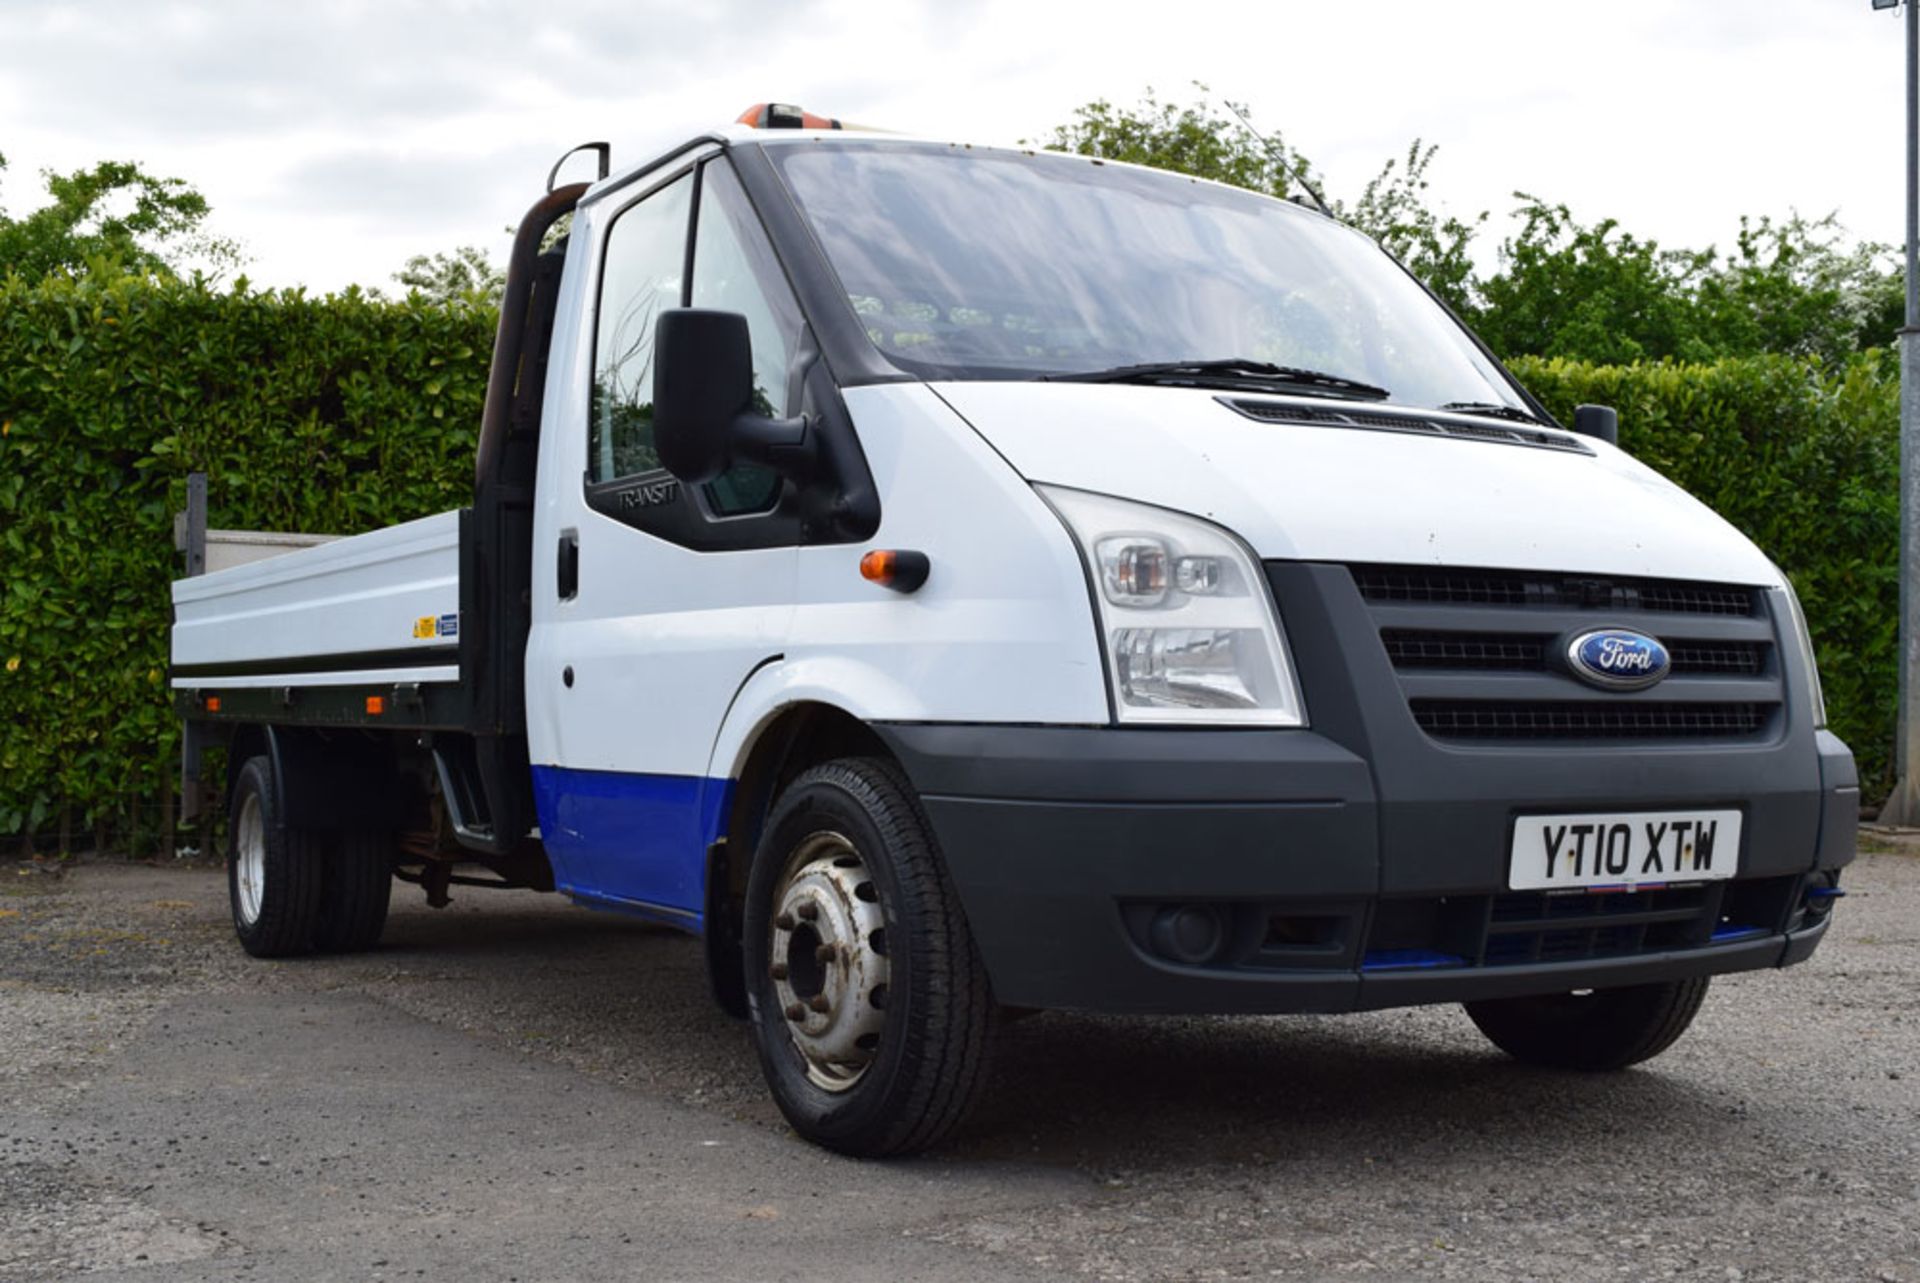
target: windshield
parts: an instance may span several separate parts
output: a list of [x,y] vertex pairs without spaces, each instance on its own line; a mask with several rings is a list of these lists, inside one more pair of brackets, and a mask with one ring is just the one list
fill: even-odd
[[932,144],[838,141],[768,147],[876,346],[898,367],[931,379],[996,379],[1093,372],[1150,363],[1235,359],[1326,374],[1385,388],[1393,401],[1430,407],[1465,402],[1523,406],[1509,382],[1443,309],[1387,255],[1358,232],[1285,202],[1180,176],[1062,156]]

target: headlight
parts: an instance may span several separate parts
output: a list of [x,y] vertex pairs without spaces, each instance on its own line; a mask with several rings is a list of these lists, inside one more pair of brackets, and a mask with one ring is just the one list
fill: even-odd
[[1789,604],[1795,643],[1809,684],[1816,730],[1828,725],[1823,692],[1809,630],[1803,610],[1789,578],[1776,566]]
[[1071,489],[1035,486],[1078,540],[1090,574],[1118,720],[1135,723],[1213,723],[1294,727],[1306,724],[1304,705],[1280,625],[1258,565],[1239,539],[1221,527],[1164,509]]

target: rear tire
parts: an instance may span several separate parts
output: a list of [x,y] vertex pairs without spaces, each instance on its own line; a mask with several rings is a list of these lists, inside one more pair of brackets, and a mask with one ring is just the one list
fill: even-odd
[[319,951],[340,953],[364,951],[378,944],[388,913],[392,883],[392,842],[389,834],[376,830],[347,830],[336,837],[322,871],[320,900],[314,942]]
[[1707,977],[1656,984],[1465,1003],[1465,1011],[1486,1037],[1505,1052],[1523,1062],[1544,1067],[1592,1071],[1613,1071],[1650,1059],[1667,1049],[1684,1033],[1700,1009],[1710,983]]
[[928,1148],[951,1134],[967,1115],[985,1083],[993,1004],[986,974],[926,820],[910,787],[891,764],[871,759],[845,759],[810,768],[785,788],[768,819],[750,873],[744,919],[744,961],[749,1013],[765,1075],[777,1104],[799,1135],[826,1148],[861,1158],[905,1154]]
[[234,790],[230,816],[228,863],[230,902],[236,933],[246,951],[257,957],[284,957],[310,951],[320,903],[324,851],[319,833],[287,827],[280,817],[271,764],[266,756],[254,756],[241,766]]

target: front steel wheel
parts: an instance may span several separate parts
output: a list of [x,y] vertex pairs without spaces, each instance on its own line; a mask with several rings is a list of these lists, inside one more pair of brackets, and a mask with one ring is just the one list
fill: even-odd
[[886,954],[885,921],[874,883],[854,843],[841,832],[825,831],[808,835],[792,854],[775,893],[771,928],[769,977],[790,1037],[812,1083],[823,1091],[838,1093],[856,1086],[873,1060],[885,1022],[885,1002],[892,969]]
[[910,787],[890,762],[848,758],[808,769],[785,787],[767,820],[750,873],[742,932],[749,1014],[765,1075],[779,1108],[800,1135],[827,1148],[858,1156],[897,1155],[932,1147],[960,1125],[985,1083],[992,1001],[986,975],[927,822]]

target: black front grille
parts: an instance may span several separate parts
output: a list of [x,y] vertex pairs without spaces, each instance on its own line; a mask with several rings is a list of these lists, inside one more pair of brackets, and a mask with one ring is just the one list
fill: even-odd
[[1498,740],[1690,739],[1711,740],[1750,737],[1765,729],[1772,710],[1767,706],[1750,702],[1698,703],[1415,699],[1410,702],[1415,721],[1428,734],[1441,739]]
[[1754,616],[1759,610],[1756,591],[1745,587],[1638,579],[1415,567],[1362,566],[1352,568],[1357,586],[1368,602],[1449,605],[1487,605],[1552,609],[1629,611],[1726,616]]
[[[1548,672],[1552,637],[1514,633],[1466,633],[1385,629],[1380,637],[1396,669]],[[1673,674],[1756,676],[1763,672],[1769,650],[1767,643],[1731,641],[1727,642],[1676,642],[1669,645]]]
[[1736,642],[1675,642],[1668,645],[1674,674],[1716,674],[1738,676],[1758,676],[1763,672],[1770,647],[1764,643]]
[[1387,630],[1382,632],[1382,641],[1395,668],[1496,670],[1503,671],[1543,671],[1546,666],[1546,639],[1514,634],[1480,634]]
[[1590,894],[1514,893],[1493,898],[1483,957],[1486,965],[1561,961],[1627,955],[1707,943],[1711,929],[1710,908],[1718,905],[1719,888],[1699,886]]
[[[1644,578],[1420,566],[1364,565],[1349,567],[1356,588],[1374,618],[1385,657],[1398,678],[1415,724],[1431,738],[1479,743],[1559,741],[1720,742],[1764,736],[1773,730],[1785,697],[1771,613],[1763,591],[1745,586]],[[1672,662],[1666,676],[1650,690],[1627,692],[1599,687],[1578,676],[1566,650],[1587,631],[1632,628],[1660,639]]]
[[1429,900],[1382,900],[1375,910],[1363,955],[1362,968],[1373,971],[1442,967],[1490,967],[1613,958],[1698,948],[1763,937],[1786,929],[1804,888],[1802,876],[1788,876],[1604,891],[1513,892]]

